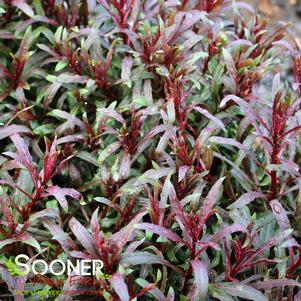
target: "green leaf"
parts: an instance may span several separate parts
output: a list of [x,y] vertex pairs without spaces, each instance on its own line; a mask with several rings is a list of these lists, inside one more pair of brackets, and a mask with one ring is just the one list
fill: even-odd
[[58,72],[62,70],[67,66],[68,66],[68,62],[64,61],[59,61],[61,62],[58,62],[55,68],[55,71]]

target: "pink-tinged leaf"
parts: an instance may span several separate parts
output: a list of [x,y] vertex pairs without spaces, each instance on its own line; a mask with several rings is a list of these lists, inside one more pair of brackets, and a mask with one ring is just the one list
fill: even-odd
[[295,295],[294,300],[295,301],[301,301],[301,290],[299,290],[299,292]]
[[245,46],[250,47],[254,45],[249,41],[244,39],[238,39],[234,41],[233,41],[228,44],[229,48],[234,47],[235,47]]
[[160,208],[166,208],[167,204],[167,199],[175,199],[176,197],[176,192],[174,187],[171,181],[170,180],[170,176],[171,175],[167,176],[164,182],[164,183],[161,194],[160,204]]
[[76,134],[78,135],[69,135],[59,138],[56,143],[58,145],[66,143],[78,142],[83,140],[84,138],[84,136],[80,134]]
[[186,175],[187,171],[189,170],[190,166],[184,165],[185,166],[181,166],[179,169],[178,178],[178,182],[182,181]]
[[106,198],[102,197],[95,197],[94,200],[96,200],[96,201],[109,206],[110,207],[116,210],[117,211],[119,211],[119,209],[117,205],[115,204],[110,200]]
[[196,286],[196,289],[193,296],[192,300],[195,301],[201,301],[205,300],[206,297],[208,292],[209,281],[207,265],[204,262],[197,260],[190,261],[194,274],[194,282]]
[[24,226],[21,226],[19,223],[18,226],[15,232],[21,234],[15,234],[15,237],[13,238],[5,239],[1,241],[0,242],[0,249],[7,245],[18,242],[21,242],[28,245],[33,247],[39,251],[40,253],[41,249],[41,248],[37,240],[27,233],[20,233],[20,231],[22,231]]
[[290,169],[296,172],[299,172],[299,165],[289,160],[280,159],[280,160],[283,166],[284,165],[289,171]]
[[93,259],[94,258],[90,255],[89,255],[86,253],[79,251],[71,251],[70,253],[70,257],[71,256],[75,258],[89,260]]
[[41,49],[42,50],[43,50],[48,53],[55,58],[59,60],[61,60],[61,55],[57,53],[53,50],[51,49],[47,46],[43,44],[37,44],[37,47]]
[[18,152],[17,156],[14,158],[18,161],[25,167],[29,169],[34,169],[32,156],[31,155],[29,151],[28,146],[26,145],[24,140],[17,134],[13,134],[12,136],[11,134],[11,139],[13,142]]
[[139,213],[133,218],[129,224],[128,224],[118,232],[114,233],[109,239],[110,243],[112,243],[120,249],[126,244],[130,237],[131,236],[136,224],[137,224],[146,213],[147,212],[143,212]]
[[248,233],[248,230],[244,227],[241,225],[237,224],[233,224],[231,225],[221,229],[220,231],[213,235],[210,239],[210,241],[216,243],[220,241],[223,238],[236,232],[239,232]]
[[130,78],[131,69],[133,64],[133,62],[132,58],[128,57],[125,57],[122,62],[122,64],[121,79],[124,81],[128,81]]
[[204,224],[211,213],[213,207],[216,202],[222,186],[223,180],[224,182],[225,177],[221,178],[212,186],[212,187],[205,199],[202,206],[201,213],[201,218],[199,224],[199,228],[202,229]]
[[57,79],[58,82],[61,83],[74,84],[78,83],[79,84],[83,84],[85,83],[90,79],[86,76],[75,75],[71,73],[61,73]]
[[241,195],[237,201],[233,203],[229,206],[226,208],[232,210],[232,209],[236,209],[241,208],[250,203],[254,201],[255,199],[259,198],[263,198],[266,196],[262,193],[253,191],[251,192],[245,193]]
[[281,204],[276,198],[269,203],[272,209],[274,215],[281,230],[286,230],[290,228],[290,222],[288,218],[287,213]]
[[29,219],[31,222],[37,219],[48,217],[58,218],[59,217],[59,213],[56,209],[52,209],[48,208],[50,209],[45,209],[35,213],[31,215]]
[[117,272],[113,274],[109,281],[113,288],[116,293],[120,299],[120,301],[129,301],[130,299],[130,298],[127,286],[122,275],[118,272]]
[[82,121],[78,118],[69,113],[58,109],[54,109],[53,111],[52,109],[51,115],[55,115],[53,116],[61,118],[68,120],[67,121],[77,126],[82,130],[85,131],[86,129],[86,127],[83,121]]
[[12,0],[12,5],[13,5],[19,9],[27,15],[27,16],[32,17],[34,16],[34,13],[31,7],[27,4],[25,0]]
[[10,152],[6,153],[3,153],[8,155],[24,166],[29,172],[35,186],[36,188],[37,184],[37,174],[32,157],[30,153],[27,145],[26,145],[24,140],[17,134],[14,134],[10,137],[14,144],[17,150],[17,154],[14,154]]
[[281,46],[288,49],[292,56],[293,54],[293,56],[299,53],[292,47],[292,44],[285,40],[279,40],[281,41],[276,41],[271,44]]
[[214,249],[216,250],[220,250],[220,248],[218,244],[213,242],[202,241],[198,241],[200,242],[196,242],[198,243],[196,244],[202,248],[199,250],[199,253],[201,253],[200,251],[201,251],[206,248],[210,248],[209,247]]
[[237,80],[237,70],[231,54],[230,53],[227,49],[223,48],[222,50],[224,59],[226,64],[227,69],[234,83],[236,84]]
[[147,142],[156,135],[162,132],[168,131],[173,132],[172,130],[173,128],[169,125],[163,124],[155,127],[147,133],[139,143],[138,143],[140,148],[145,142]]
[[21,276],[11,276],[9,272],[4,268],[1,265],[0,268],[0,272],[1,278],[6,284],[9,290],[14,296],[14,301],[20,301],[24,300],[24,295],[21,293],[20,292],[24,291],[25,286],[27,278],[27,275]]
[[249,149],[239,142],[234,139],[230,138],[226,138],[217,136],[213,136],[209,138],[209,141],[217,144],[228,145],[230,145],[238,148],[239,149],[243,150],[243,151],[251,156],[252,156],[252,158],[258,162],[258,161],[255,157],[249,150]]
[[112,59],[114,47],[117,41],[118,40],[114,40],[111,45],[107,54],[105,61],[104,60],[103,70],[105,78],[107,78],[107,74],[110,66],[110,63]]
[[259,291],[251,286],[243,284],[237,283],[217,283],[219,284],[214,284],[213,286],[218,289],[225,293],[234,297],[238,297],[243,298],[243,300],[264,301],[268,301],[268,298]]
[[185,235],[188,235],[191,239],[191,233],[190,231],[186,231],[186,229],[189,230],[190,228],[190,224],[186,218],[182,204],[175,198],[171,198],[170,200],[171,204],[171,207],[173,211],[176,215],[177,222],[183,226],[184,231]]
[[282,232],[277,236],[270,240],[264,243],[261,247],[256,250],[256,252],[252,253],[244,263],[244,265],[247,265],[254,261],[254,259],[255,259],[261,255],[266,251],[271,249],[271,248],[279,243],[284,239],[290,236],[292,232],[291,228]]
[[120,166],[119,175],[121,179],[125,179],[129,177],[130,171],[130,155],[129,153],[125,153],[122,158]]
[[172,241],[184,244],[186,244],[186,242],[179,236],[175,233],[170,230],[160,226],[149,223],[140,223],[136,225],[135,224],[135,228],[145,230],[159,235],[169,240],[173,240]]
[[47,89],[45,93],[45,102],[47,106],[51,103],[56,94],[62,85],[62,84],[58,82],[53,82],[55,83],[50,84]]
[[99,237],[101,234],[99,225],[98,216],[98,207],[93,213],[91,220],[91,224],[90,222],[92,232],[92,236],[95,242],[99,239]]
[[117,142],[114,142],[108,146],[103,150],[100,153],[98,157],[99,162],[101,163],[107,159],[111,154],[118,150],[121,146],[120,142],[116,141]]
[[[245,10],[254,15],[255,13],[254,7],[252,5],[242,1],[236,1],[235,4],[235,11],[236,9],[238,13],[239,12],[242,10]],[[228,5],[222,8],[222,12],[231,11],[233,11],[233,6],[232,2],[228,2]]]
[[296,286],[301,287],[301,283],[297,281],[290,279],[271,279],[269,280],[263,281],[259,281],[251,285],[255,287],[255,288],[260,289],[269,290],[277,287],[290,286]]
[[278,73],[274,76],[272,90],[272,96],[274,100],[276,96],[276,95],[280,90],[281,86],[281,82],[280,73]]
[[[157,301],[168,301],[167,299],[161,291],[161,290],[155,287],[155,288],[152,289],[148,291],[148,294],[152,295],[155,299]],[[139,278],[137,282],[136,280],[137,284],[138,284],[143,288],[150,287],[148,286],[152,285],[152,284],[145,280],[141,278]]]
[[[257,133],[260,137],[264,136],[262,132],[259,128],[257,123],[258,123],[263,127],[268,130],[269,130],[268,126],[267,125],[257,113],[252,110],[250,106],[247,102],[240,98],[234,95],[229,95],[224,98],[223,99],[220,104],[220,107],[222,107],[230,101],[233,101],[240,106],[242,110],[246,113],[251,123],[257,132]],[[265,140],[262,141],[266,144]]]
[[94,241],[91,235],[84,226],[80,223],[73,217],[72,217],[69,223],[69,225],[76,238],[78,239],[82,246],[86,249],[89,254],[95,258],[98,258],[97,253],[97,251],[94,244]]
[[42,218],[42,222],[46,229],[47,228],[53,236],[55,240],[57,240],[61,245],[65,252],[71,251],[72,250],[76,250],[77,248],[76,244],[73,241],[62,229],[61,227],[55,224],[47,218]]
[[210,120],[215,124],[224,130],[225,130],[225,126],[224,125],[220,119],[214,116],[205,109],[197,106],[193,106],[193,110],[194,109],[199,112]]
[[157,169],[150,169],[147,171],[142,175],[138,178],[139,181],[144,182],[156,180],[160,179],[160,178],[168,176],[168,174],[172,173],[172,174],[174,173],[174,169],[170,168],[159,168]]
[[64,210],[67,210],[68,208],[68,204],[66,198],[66,196],[69,196],[77,200],[80,200],[81,196],[81,195],[79,192],[72,188],[61,188],[58,186],[51,186],[46,189],[47,193],[48,193],[53,196],[57,199]]
[[123,266],[125,264],[135,266],[135,265],[154,264],[160,264],[165,265],[171,268],[177,272],[181,274],[182,274],[182,270],[177,267],[173,265],[166,260],[162,258],[157,255],[147,252],[146,252],[139,251],[139,252],[122,253],[120,262]]
[[[31,196],[24,190],[12,181],[2,180],[0,180],[0,185],[7,185],[13,188],[18,190],[24,194],[24,195],[28,197],[28,199],[31,199]],[[9,168],[10,166],[13,168],[19,168],[21,167],[17,165],[19,164],[12,164],[12,166],[10,164]],[[3,164],[2,167],[3,169]],[[14,160],[13,162],[15,162]],[[10,161],[9,163],[11,163]],[[5,167],[7,167],[6,165]]]
[[110,117],[114,119],[122,124],[124,124],[126,123],[124,119],[121,115],[122,114],[120,114],[113,109],[107,108],[100,108],[96,110],[102,113],[103,117]]
[[30,25],[38,22],[42,22],[53,25],[54,26],[58,26],[58,23],[55,21],[48,18],[44,16],[41,16],[35,15],[34,18],[28,19],[25,21],[17,24],[16,29],[16,30],[15,34],[18,35],[22,32],[26,30],[29,25],[30,27]]
[[133,252],[140,246],[145,242],[145,238],[143,238],[137,241],[133,241],[135,242],[130,243],[126,250],[128,252]]
[[[15,35],[8,31],[1,31],[0,34],[0,39],[10,39],[8,40],[14,39]],[[1,74],[1,70],[0,72]]]
[[8,125],[10,126],[1,127],[0,130],[0,140],[10,136],[17,133],[31,133],[30,129],[27,128],[27,127],[20,125]]

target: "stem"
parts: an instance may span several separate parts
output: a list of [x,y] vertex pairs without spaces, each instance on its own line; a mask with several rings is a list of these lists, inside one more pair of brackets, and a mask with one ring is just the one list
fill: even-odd
[[[278,183],[277,172],[276,170],[272,170],[270,174],[271,179],[270,184],[268,200],[269,202],[277,197],[278,189]],[[278,155],[279,151],[278,144],[279,136],[278,138],[278,134],[274,129],[273,134],[273,148],[271,156],[271,163],[274,164],[278,164],[279,162]]]

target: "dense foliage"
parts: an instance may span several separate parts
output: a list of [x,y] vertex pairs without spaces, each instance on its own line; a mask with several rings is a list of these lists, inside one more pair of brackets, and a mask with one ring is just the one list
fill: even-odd
[[[16,300],[79,300],[82,291],[82,300],[127,301],[131,300],[190,301],[214,300],[300,301],[301,242],[301,176],[299,167],[301,160],[301,58],[299,45],[290,29],[282,23],[274,30],[245,3],[219,0],[65,0],[0,0],[0,165],[0,201],[1,205],[0,242],[0,290],[3,295],[13,294]],[[88,287],[73,281],[66,274],[54,283],[33,283],[33,275],[14,270],[13,260],[19,254],[26,254],[32,259],[52,260],[101,259],[105,266]],[[85,296],[87,290],[99,291],[99,296]],[[62,290],[58,296],[53,296],[52,290]],[[77,289],[76,297],[66,293]]]

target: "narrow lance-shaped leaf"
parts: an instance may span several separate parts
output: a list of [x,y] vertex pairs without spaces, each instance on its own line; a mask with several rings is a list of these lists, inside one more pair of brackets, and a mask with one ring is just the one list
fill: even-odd
[[237,80],[237,70],[233,60],[232,56],[228,50],[224,48],[223,49],[223,54],[227,68],[228,71],[231,77],[235,84],[236,84]]
[[52,187],[48,187],[46,190],[49,194],[54,196],[59,202],[65,211],[66,210],[68,209],[68,204],[66,198],[66,196],[70,196],[75,199],[80,201],[81,195],[79,192],[72,188],[61,188],[58,186],[50,186]]
[[200,224],[199,228],[202,229],[203,226],[206,221],[207,218],[211,212],[214,205],[217,200],[218,195],[219,195],[222,184],[225,178],[224,176],[223,178],[219,179],[212,187],[205,199],[201,210],[201,215]]
[[69,223],[70,227],[72,231],[76,237],[80,242],[82,245],[88,252],[91,255],[95,258],[97,258],[97,252],[91,235],[84,226],[80,223],[73,217],[72,217]]
[[195,282],[196,286],[196,290],[193,297],[193,301],[200,301],[205,300],[206,297],[208,292],[209,281],[207,265],[203,262],[198,260],[193,260],[189,263],[191,263],[194,273]]
[[151,264],[160,264],[165,265],[173,269],[177,272],[182,274],[182,270],[178,268],[172,264],[168,262],[168,261],[161,258],[157,255],[147,252],[140,251],[138,252],[123,253],[121,256],[121,260],[120,263],[123,264],[130,265]]
[[76,245],[70,237],[64,232],[60,226],[54,223],[48,218],[44,217],[42,220],[43,225],[48,229],[53,236],[61,245],[66,252],[73,250],[77,250],[77,246]]
[[33,17],[34,15],[34,13],[32,9],[26,2],[27,1],[21,0],[14,0],[12,1],[12,5],[13,5],[18,8],[22,11],[27,15],[30,17]]
[[192,107],[197,111],[199,112],[210,120],[215,124],[217,125],[224,130],[225,130],[225,126],[224,125],[220,119],[214,116],[205,109],[197,106]]
[[10,126],[1,127],[0,130],[0,140],[10,136],[17,133],[31,133],[30,129],[22,125],[8,125]]
[[301,283],[297,281],[290,279],[269,279],[271,280],[259,281],[253,284],[253,286],[258,289],[260,289],[269,290],[277,287],[290,286],[296,286],[301,287]]
[[288,218],[287,213],[281,204],[277,199],[275,199],[271,201],[269,203],[271,207],[278,224],[279,224],[281,230],[286,230],[290,228],[290,222]]
[[248,231],[244,226],[237,224],[233,224],[229,226],[227,226],[223,228],[211,237],[210,241],[216,243],[220,241],[223,238],[236,232],[239,232],[248,233]]
[[260,248],[258,248],[256,252],[255,252],[251,255],[248,258],[244,263],[244,265],[247,265],[251,263],[254,259],[258,257],[266,251],[270,249],[272,247],[276,245],[291,234],[293,230],[289,229],[282,232],[277,236],[263,244]]
[[124,245],[125,245],[133,231],[135,226],[141,219],[146,213],[147,212],[140,212],[142,213],[138,213],[131,221],[128,225],[123,228],[118,232],[114,233],[109,239],[110,242],[112,243],[112,242],[119,247],[120,250]]
[[233,203],[229,206],[228,205],[227,209],[237,209],[241,208],[246,205],[252,202],[256,199],[265,197],[264,193],[253,191],[252,192],[248,192],[241,195],[237,201]]
[[214,284],[214,288],[215,287],[219,289],[223,292],[232,296],[237,297],[243,298],[244,300],[263,301],[268,301],[268,298],[259,291],[252,287],[244,284],[234,283],[222,283],[220,284]]
[[130,298],[127,286],[122,275],[118,272],[117,272],[113,274],[114,275],[110,278],[110,282],[116,293],[120,299],[122,301],[129,301],[130,299]]
[[160,226],[149,223],[140,223],[136,225],[135,224],[135,228],[140,229],[142,229],[159,235],[167,239],[171,240],[175,242],[186,244],[186,242],[180,237],[175,233],[170,230]]

